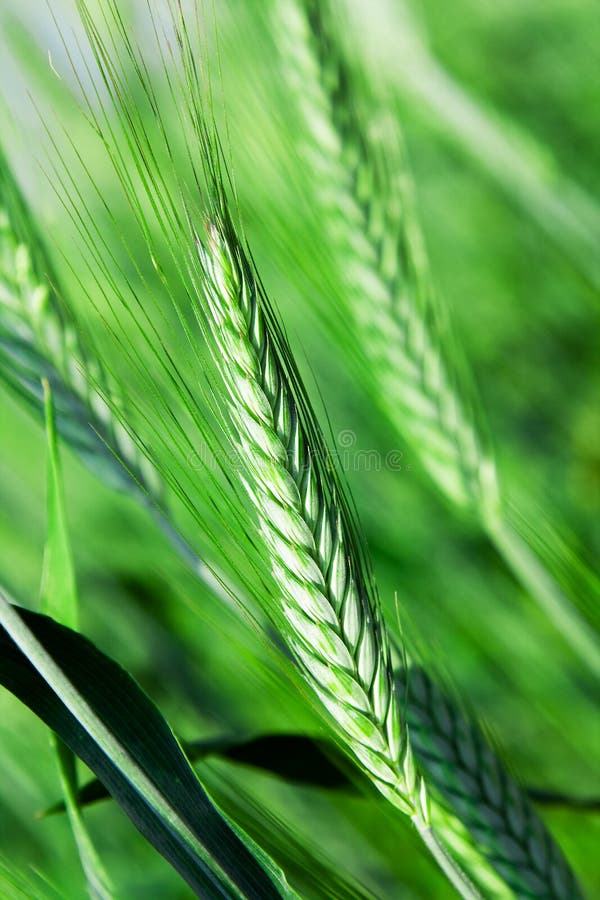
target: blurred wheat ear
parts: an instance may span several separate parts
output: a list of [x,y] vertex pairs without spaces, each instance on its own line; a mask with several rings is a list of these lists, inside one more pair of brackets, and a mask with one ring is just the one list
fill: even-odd
[[[310,165],[323,208],[323,222],[340,272],[340,290],[355,326],[352,353],[383,414],[402,438],[406,439],[429,477],[452,506],[473,514],[523,587],[534,598],[594,675],[600,675],[600,639],[578,596],[568,595],[506,515],[503,493],[479,404],[462,353],[431,288],[422,237],[415,217],[411,186],[397,123],[390,114],[364,112],[373,99],[361,75],[350,66],[339,37],[340,25],[333,13],[337,5],[315,0],[276,0],[274,25],[281,37],[282,67],[297,100],[306,132],[299,137],[301,151]],[[339,344],[343,331],[332,328],[329,335]]]
[[63,437],[100,477],[120,489],[150,491],[158,501],[161,495],[160,481],[146,458],[138,449],[120,418],[117,385],[111,382],[99,361],[85,345],[73,315],[59,299],[57,281],[43,242],[10,170],[8,162],[0,150],[0,356],[2,377],[40,414],[43,410],[41,379],[46,378],[52,388],[58,428]]
[[[405,686],[408,695],[407,718],[415,754],[429,783],[433,784],[447,806],[472,836],[479,850],[517,897],[542,896],[559,900],[575,900],[584,896],[561,850],[535,810],[526,793],[509,774],[477,725],[463,711],[450,692],[444,692],[421,667],[414,664],[398,673],[399,690]],[[432,819],[440,831],[444,824],[432,812]],[[452,845],[450,836],[445,843]]]
[[162,530],[193,571],[216,595],[229,601],[230,592],[215,573],[182,539],[173,525],[169,515],[165,485],[144,451],[130,435],[126,410],[117,384],[81,335],[77,319],[61,293],[46,247],[4,154],[0,147],[0,377],[39,417],[44,415],[43,379],[47,380],[52,392],[57,428],[61,436],[91,471],[112,488],[130,493],[152,512]]

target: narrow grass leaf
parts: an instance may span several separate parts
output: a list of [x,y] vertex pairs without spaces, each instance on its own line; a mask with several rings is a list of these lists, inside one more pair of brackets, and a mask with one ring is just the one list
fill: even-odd
[[[74,567],[68,529],[60,460],[57,441],[52,394],[48,380],[44,378],[47,454],[47,528],[41,589],[41,611],[71,629],[76,629],[78,621],[78,600]],[[52,743],[55,752],[65,803],[82,866],[87,881],[88,891],[92,900],[110,900],[113,895],[113,890],[108,876],[95,849],[79,808],[77,775],[75,754],[63,742],[57,734],[52,733]]]
[[55,750],[65,805],[76,843],[83,870],[85,874],[89,894],[92,900],[111,900],[115,894],[109,877],[101,861],[84,822],[78,797],[78,784],[75,754],[63,741],[59,736],[53,733],[52,742]]
[[35,871],[25,871],[22,865],[17,865],[12,861],[0,856],[0,895],[3,900],[47,900],[69,900],[66,896]]
[[74,567],[67,523],[61,467],[56,435],[55,414],[51,389],[48,380],[44,378],[43,383],[45,408],[47,461],[46,490],[47,494],[47,530],[40,595],[41,611],[67,627],[77,631],[78,625],[78,601]]

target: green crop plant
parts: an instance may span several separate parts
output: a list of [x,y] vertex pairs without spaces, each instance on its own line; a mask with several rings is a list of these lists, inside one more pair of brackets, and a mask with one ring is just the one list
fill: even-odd
[[[8,897],[362,897],[577,898],[594,894],[594,726],[584,715],[592,708],[599,665],[595,574],[540,518],[512,511],[506,492],[492,405],[483,415],[459,340],[434,292],[399,120],[353,55],[352,31],[342,5],[314,0],[227,3],[79,0],[47,14],[52,53],[15,5],[5,15],[19,69],[33,84],[46,201],[28,195],[27,151],[0,150],[0,375],[8,427],[0,453],[0,684],[0,753],[7,776],[0,788],[0,892]],[[340,456],[328,431],[352,410],[364,445],[387,435],[409,447],[420,468],[464,518],[442,520],[425,489],[378,465],[362,470]],[[464,566],[440,550],[442,539],[464,541],[464,528],[478,555]],[[528,605],[504,573],[504,562],[542,609]],[[294,169],[293,183],[275,191],[281,163]],[[45,482],[44,526],[38,513],[40,483]],[[384,3],[372,9],[378,24],[387,22]],[[45,438],[23,411],[46,422]],[[369,408],[352,407],[355,388]]]

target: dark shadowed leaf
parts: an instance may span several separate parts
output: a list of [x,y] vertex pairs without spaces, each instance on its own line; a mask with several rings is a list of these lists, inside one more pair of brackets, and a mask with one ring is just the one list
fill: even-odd
[[[163,717],[127,672],[94,647],[89,640],[46,617],[11,605],[0,595],[0,606],[3,628],[0,634],[0,682],[39,716],[94,772],[141,832],[177,870],[198,896],[267,898],[290,895],[283,876],[248,838],[229,824],[217,810],[202,787]],[[31,656],[44,675],[27,658]]]
[[[227,736],[181,743],[187,756],[194,763],[210,757],[217,757],[257,768],[296,784],[333,790],[354,791],[356,782],[361,781],[366,791],[371,787],[360,771],[341,754],[333,742],[297,734],[269,734],[256,737],[235,738]],[[109,797],[107,790],[98,779],[93,779],[79,789],[78,802],[83,807]],[[65,811],[64,803],[60,802],[44,811],[43,816]]]

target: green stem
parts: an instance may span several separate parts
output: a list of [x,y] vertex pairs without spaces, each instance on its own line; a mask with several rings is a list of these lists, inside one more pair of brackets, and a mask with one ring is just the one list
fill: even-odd
[[436,861],[446,877],[464,900],[481,900],[482,895],[441,842],[431,827],[418,813],[411,817],[421,838]]
[[562,174],[556,161],[527,134],[474,100],[459,82],[454,80],[424,48],[420,47],[414,53],[402,56],[394,81],[412,105],[417,104],[419,113],[426,117],[438,131],[448,138],[475,161],[536,223],[553,242],[556,248],[568,258],[597,294],[600,289],[600,269],[596,249],[600,227],[600,209],[585,189]]
[[505,518],[499,516],[487,523],[487,531],[492,541],[517,578],[555,624],[571,647],[587,664],[596,677],[600,677],[600,643],[597,636],[540,561],[529,545]]

